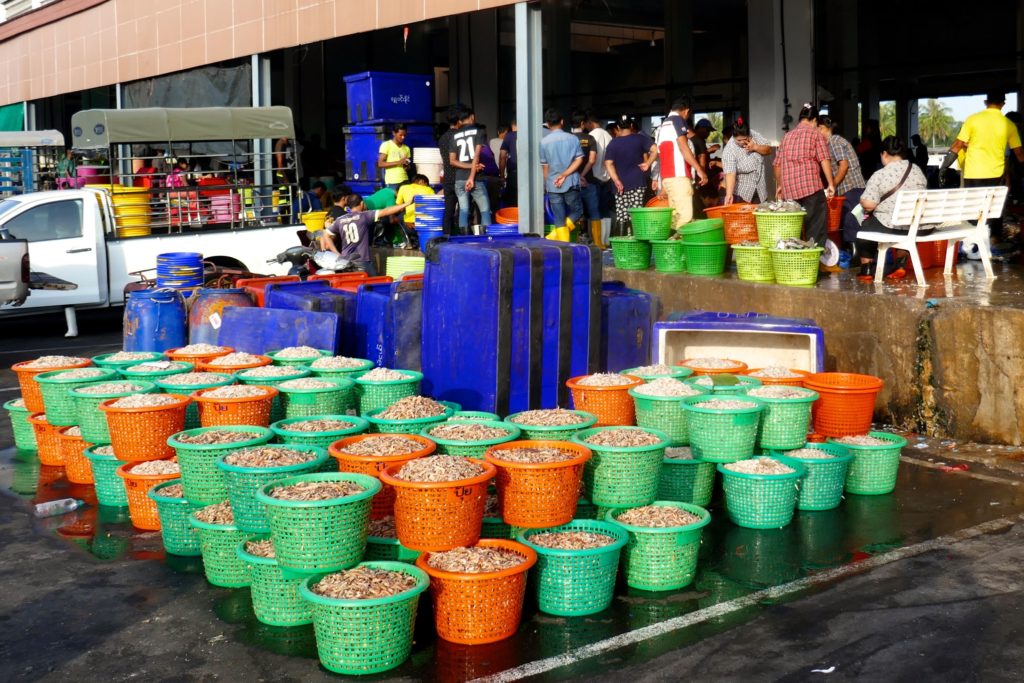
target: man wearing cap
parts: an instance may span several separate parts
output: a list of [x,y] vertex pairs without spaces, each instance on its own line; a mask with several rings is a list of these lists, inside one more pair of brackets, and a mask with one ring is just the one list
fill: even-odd
[[688,139],[689,128],[687,123],[692,104],[689,97],[680,97],[673,102],[672,109],[659,126],[655,135],[655,142],[658,148],[662,186],[673,209],[673,227],[677,229],[683,224],[691,222],[693,215],[693,178],[699,178],[699,185],[704,186],[707,182],[707,174],[699,165],[690,146]]
[[[990,187],[1005,184],[1006,164],[1006,150],[1008,146],[1019,161],[1024,162],[1024,151],[1017,128],[1001,111],[1005,103],[1005,96],[1001,91],[987,94],[986,109],[967,118],[940,167],[940,177],[945,175],[945,171],[957,158],[959,152],[966,150],[962,171],[965,187]],[[1000,242],[1003,237],[1003,227],[1001,217],[996,217],[989,221],[991,236]]]

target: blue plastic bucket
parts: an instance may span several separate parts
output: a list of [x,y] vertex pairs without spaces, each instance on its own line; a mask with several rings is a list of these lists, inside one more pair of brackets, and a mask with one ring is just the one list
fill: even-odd
[[179,292],[171,289],[131,291],[125,306],[123,322],[123,342],[125,351],[134,352],[138,351],[159,352],[186,345],[186,315],[184,299]]

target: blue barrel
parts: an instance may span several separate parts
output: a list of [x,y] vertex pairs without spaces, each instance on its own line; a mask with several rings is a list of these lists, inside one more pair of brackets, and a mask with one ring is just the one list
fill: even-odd
[[242,307],[253,307],[254,303],[250,295],[243,289],[238,288],[223,289],[203,288],[191,300],[188,319],[189,325],[189,344],[199,343],[218,344],[219,331],[224,317],[224,309],[229,306]]
[[161,352],[186,345],[186,313],[184,301],[180,293],[170,289],[132,291],[125,306],[123,329],[125,351]]
[[157,255],[157,288],[189,289],[202,286],[204,277],[202,254],[194,252],[171,252]]

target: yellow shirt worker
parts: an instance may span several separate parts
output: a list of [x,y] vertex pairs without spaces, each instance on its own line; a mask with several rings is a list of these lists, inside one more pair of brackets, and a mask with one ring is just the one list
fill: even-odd
[[405,124],[395,124],[392,130],[392,139],[384,142],[379,146],[377,167],[384,170],[384,181],[386,186],[396,191],[400,185],[408,180],[407,166],[411,163],[411,152],[409,147],[404,144],[407,130]]
[[434,191],[429,185],[429,178],[420,174],[413,176],[412,182],[401,186],[397,191],[396,200],[396,204],[404,204],[412,202],[408,207],[404,215],[404,222],[409,225],[413,225],[415,221],[415,198],[424,195],[435,195]]

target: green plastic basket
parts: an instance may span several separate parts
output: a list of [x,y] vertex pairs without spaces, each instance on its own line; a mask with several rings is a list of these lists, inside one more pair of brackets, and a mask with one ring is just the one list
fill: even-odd
[[216,525],[200,521],[193,512],[189,517],[189,523],[197,530],[203,561],[204,572],[208,582],[216,586],[230,588],[250,586],[251,580],[247,566],[238,556],[236,547],[250,535],[234,525]]
[[[530,579],[537,596],[540,611],[559,616],[579,616],[593,614],[607,609],[612,602],[621,550],[628,540],[628,533],[617,525],[597,520],[575,519],[562,526],[546,529],[529,529],[519,534],[517,540],[535,550],[538,556],[537,564],[531,572]],[[565,550],[548,548],[531,543],[530,538],[536,534],[563,531],[592,532],[614,538],[613,543],[597,548],[581,550]]]
[[774,282],[775,278],[771,255],[765,246],[743,246],[734,243],[730,248],[734,251],[738,278],[745,281],[764,282]]
[[521,430],[512,423],[497,421],[465,420],[450,419],[443,424],[471,424],[497,428],[509,431],[506,436],[476,441],[460,441],[440,438],[431,435],[430,430],[439,425],[433,425],[420,431],[420,435],[433,441],[437,444],[435,455],[446,455],[471,458],[482,459],[485,452],[492,446],[520,439]]
[[592,503],[584,497],[581,496],[578,500],[577,505],[577,509],[575,519],[589,519],[598,520],[597,510],[597,506]]
[[[217,374],[222,378],[218,381],[200,384],[183,385],[174,383],[174,376],[155,382],[156,386],[165,393],[176,393],[190,396],[191,392],[231,385],[235,383],[235,376],[219,373],[210,373]],[[185,430],[200,428],[201,424],[199,413],[198,402],[193,401],[186,406]]]
[[119,352],[113,352],[111,353],[103,354],[92,357],[93,364],[99,367],[116,371],[125,368],[147,362],[157,362],[165,360],[163,352],[138,352],[146,354],[146,358],[139,360],[107,360]]
[[649,242],[635,239],[631,237],[611,237],[610,241],[615,267],[624,270],[647,270],[650,264],[651,256],[651,246]]
[[666,458],[663,461],[657,494],[659,500],[687,503],[704,507],[710,503],[714,488],[716,463],[696,459]]
[[109,444],[111,441],[105,413],[99,410],[99,405],[106,400],[123,397],[138,393],[153,393],[157,391],[155,383],[136,380],[131,380],[131,384],[140,387],[137,391],[103,394],[85,394],[73,389],[68,392],[74,400],[77,423],[80,427],[83,439],[86,443],[101,444]]
[[512,527],[504,522],[502,518],[498,517],[484,517],[482,521],[481,533],[480,538],[493,539],[513,539],[515,535],[512,533]]
[[267,540],[270,535],[258,535],[239,543],[236,549],[237,556],[247,567],[251,579],[250,590],[253,611],[258,621],[271,626],[285,627],[298,626],[312,623],[312,605],[300,596],[299,587],[306,577],[285,578],[275,558],[270,558],[254,555],[246,551],[246,543],[250,541]]
[[328,414],[346,414],[348,410],[354,407],[354,384],[352,379],[343,378],[316,378],[322,381],[334,384],[334,388],[304,389],[293,389],[285,388],[280,384],[276,385],[280,393],[286,419],[305,417]]
[[[229,497],[223,472],[217,467],[216,462],[219,457],[245,448],[269,443],[274,434],[267,428],[255,426],[231,425],[200,428],[180,432],[168,438],[167,442],[176,452],[181,471],[181,477],[186,499],[195,504],[201,506],[221,502]],[[217,430],[252,433],[252,437],[246,440],[227,444],[193,444],[179,441],[177,437],[197,435]]]
[[[68,392],[72,389],[92,384],[114,381],[118,378],[118,373],[114,370],[99,368],[80,368],[60,370],[38,374],[34,379],[39,385],[48,422],[53,425],[62,426],[70,426],[78,424],[74,401]],[[80,370],[90,370],[102,373],[95,377],[74,379],[62,379],[61,375]]]
[[845,489],[847,493],[866,495],[880,495],[889,493],[895,489],[901,450],[907,443],[905,438],[891,433],[871,431],[868,435],[889,441],[891,445],[881,446],[861,446],[837,443],[836,439],[830,438],[827,442],[836,444],[846,449],[852,457],[847,474]]
[[318,349],[319,356],[302,358],[278,358],[276,355],[280,350],[268,351],[264,354],[268,357],[271,358],[273,365],[283,366],[302,367],[308,368],[309,364],[321,357],[330,357],[334,355],[333,351],[322,349]]
[[592,450],[592,458],[585,463],[583,478],[584,494],[588,500],[599,506],[614,507],[624,507],[650,504],[655,499],[664,451],[669,444],[669,436],[654,429],[644,429],[662,439],[657,445],[633,448],[601,446],[587,443],[586,439],[599,432],[614,429],[642,429],[638,427],[600,427],[581,431],[574,435],[571,440]]
[[362,415],[370,424],[370,431],[374,433],[403,434],[420,434],[423,430],[428,429],[450,419],[457,410],[446,404],[446,410],[442,415],[430,417],[403,420],[395,419],[383,419],[375,416],[387,408],[376,409]]
[[374,368],[374,362],[366,359],[356,359],[361,361],[361,365],[352,368],[322,369],[309,366],[314,376],[328,378],[343,377],[354,379]]
[[659,591],[674,590],[691,584],[695,577],[701,540],[702,530],[711,520],[710,513],[701,506],[671,501],[653,501],[654,505],[677,507],[700,517],[698,522],[679,527],[654,528],[633,526],[616,520],[615,516],[624,511],[609,511],[605,518],[608,522],[619,526],[628,532],[629,539],[624,552],[623,567],[627,585],[638,590]]
[[291,444],[287,447],[294,450],[314,453],[316,457],[311,461],[288,466],[262,468],[234,466],[225,462],[226,454],[216,458],[216,467],[223,472],[229,500],[233,511],[236,525],[244,531],[251,533],[266,533],[271,530],[263,505],[256,498],[257,492],[267,484],[290,476],[319,472],[327,461],[331,459],[324,448]]
[[664,378],[670,378],[677,379],[681,381],[689,377],[693,374],[693,370],[689,368],[680,366],[670,366],[670,371],[665,374],[643,374],[638,371],[639,367],[625,369],[619,372],[619,374],[637,377],[649,382],[655,379]]
[[799,480],[807,473],[803,462],[780,456],[771,456],[793,469],[792,473],[777,475],[757,475],[728,471],[723,463],[716,468],[722,475],[722,484],[727,512],[731,520],[738,526],[754,529],[767,529],[783,527],[789,524],[793,516],[799,492]]
[[94,450],[97,446],[86,448],[84,454],[89,459],[93,474],[95,491],[98,504],[102,506],[115,507],[124,507],[128,505],[127,495],[124,483],[124,479],[116,474],[117,469],[125,463],[112,455],[103,455],[95,453]]
[[[695,388],[702,389],[718,398],[745,394],[751,389],[762,386],[763,382],[757,378],[738,374],[734,376],[737,381],[735,385],[713,385],[715,375],[694,377],[684,380],[685,383]],[[713,382],[710,386],[700,383],[709,379]]]
[[368,536],[366,549],[363,559],[367,561],[393,561],[413,564],[420,555],[420,551],[413,550],[401,545],[397,539]]
[[756,403],[755,407],[729,410],[699,408],[693,404],[708,400],[712,397],[704,395],[684,398],[683,402],[686,413],[691,447],[694,456],[703,460],[719,463],[727,463],[748,458],[753,455],[761,413],[764,408],[762,402],[744,396],[742,400]]
[[[244,377],[246,369],[235,373],[235,378],[240,384],[256,386],[271,386],[276,388],[280,383],[294,379],[298,379],[311,376],[311,372],[308,368],[299,366],[289,366],[295,370],[296,375],[281,377]],[[283,395],[279,392],[272,400],[269,421],[273,423],[286,418]]]
[[362,415],[388,407],[402,398],[418,395],[423,375],[420,371],[404,370],[395,370],[409,376],[407,379],[388,381],[378,381],[366,380],[361,377],[352,378],[355,383],[355,393],[358,400],[358,412]]
[[[366,549],[372,497],[381,489],[381,482],[374,477],[352,473],[318,473],[293,476],[266,485],[256,492],[256,500],[263,505],[272,535],[278,562],[286,576],[302,573],[308,574],[349,568],[361,561]],[[269,495],[272,488],[294,484],[304,481],[346,481],[356,483],[364,488],[362,492],[343,498],[324,501],[292,501],[275,499]]]
[[315,594],[311,588],[322,576],[312,576],[300,585],[300,593],[303,599],[311,603],[319,658],[322,666],[332,672],[349,675],[377,674],[395,668],[408,658],[412,647],[419,597],[430,584],[425,572],[414,566],[398,562],[367,562],[359,565],[377,569],[403,572],[416,578],[416,587],[397,595],[373,600],[343,600],[329,598]]
[[725,271],[728,257],[728,242],[695,243],[684,243],[684,247],[686,262],[686,269],[688,273],[698,275],[719,275]]
[[[650,396],[636,393],[635,389],[631,389],[627,392],[634,400],[636,419],[636,423],[639,427],[655,429],[666,434],[670,440],[670,446],[684,446],[689,444],[686,413],[682,405],[682,399],[687,397],[657,396]],[[701,387],[694,388],[705,394],[705,389]]]
[[[119,373],[125,380],[138,380],[154,382],[179,374],[191,372],[194,370],[194,364],[182,361],[171,361],[172,365],[168,369],[149,371],[131,371],[126,368],[119,369]],[[127,367],[141,364],[137,362]]]
[[[366,432],[369,428],[369,422],[361,417],[338,414],[325,414],[312,416],[286,419],[271,424],[270,428],[281,443],[318,446],[326,448],[336,441],[345,437]],[[351,425],[351,427],[318,432],[290,431],[288,426],[297,422],[304,422],[309,420],[332,420],[343,421]]]
[[814,249],[800,250],[782,250],[771,248],[767,249],[771,255],[776,283],[783,285],[798,286],[809,286],[817,283],[819,271],[820,257],[823,250],[820,246]]
[[4,403],[4,407],[8,412],[16,448],[22,450],[37,450],[37,445],[34,430],[31,424],[27,421],[30,414],[29,410],[24,407],[15,406],[14,403],[19,399],[12,399]]
[[665,240],[672,234],[673,209],[669,207],[639,207],[629,209],[633,235],[636,239],[649,241],[660,240]]
[[591,428],[597,421],[597,416],[584,411],[576,410],[574,412],[584,417],[585,421],[570,426],[531,426],[514,423],[513,419],[522,413],[509,414],[503,421],[513,424],[521,430],[521,438],[528,440],[543,440],[562,441],[569,440],[579,431]]
[[713,218],[711,219],[700,219],[681,226],[680,231],[683,241],[690,244],[697,243],[717,243],[725,241],[724,220],[720,218]]
[[500,416],[494,413],[483,411],[469,411],[461,410],[455,412],[452,417],[454,419],[460,419],[478,421],[501,421]]
[[39,487],[40,464],[36,453],[28,450],[16,451],[11,460],[11,466],[12,470],[10,490],[20,495],[34,495]]
[[758,428],[758,442],[761,448],[783,451],[799,448],[805,443],[811,420],[811,413],[814,402],[818,399],[818,394],[811,390],[795,387],[786,388],[806,394],[801,398],[781,398],[755,397],[765,405]]
[[685,252],[683,246],[683,242],[679,240],[661,239],[661,240],[651,240],[653,258],[656,271],[666,273],[686,272]]
[[753,211],[758,233],[758,238],[762,246],[769,249],[773,248],[780,239],[794,238],[799,239],[802,235],[805,212],[771,212]]
[[840,505],[850,463],[853,457],[845,448],[836,444],[808,443],[799,448],[818,450],[835,456],[828,459],[802,458],[784,453],[771,453],[772,457],[779,455],[798,461],[806,467],[806,474],[800,483],[800,489],[796,509],[811,511],[832,510]]
[[155,502],[161,526],[162,541],[166,552],[181,556],[198,556],[202,555],[197,529],[188,522],[191,514],[204,506],[194,504],[182,497],[167,497],[160,492],[169,486],[182,483],[180,478],[159,484],[150,489],[146,495]]

